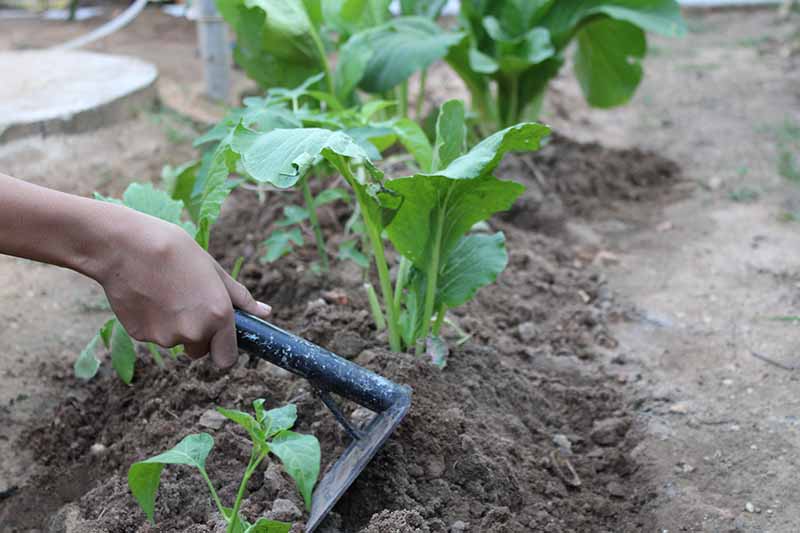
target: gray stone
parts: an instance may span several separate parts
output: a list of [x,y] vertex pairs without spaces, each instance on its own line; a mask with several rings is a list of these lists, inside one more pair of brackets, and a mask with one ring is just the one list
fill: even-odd
[[302,515],[302,513],[294,503],[286,499],[276,499],[273,504],[272,510],[270,514],[273,520],[288,521],[299,519]]
[[603,446],[613,446],[620,442],[626,435],[630,427],[630,420],[626,418],[618,418],[614,417],[605,419],[599,421],[595,421],[591,434],[591,439],[597,444]]
[[518,329],[518,336],[522,342],[530,342],[536,338],[539,334],[539,327],[533,322],[530,321],[519,324]]
[[156,87],[157,71],[153,65],[134,58],[80,51],[30,50],[0,52],[0,72],[5,73],[0,88],[0,142],[6,142],[27,136],[75,133],[91,130],[127,119],[144,109],[153,107],[157,99]]
[[455,522],[450,526],[450,533],[462,533],[468,531],[469,525],[463,521],[459,520]]
[[209,429],[213,429],[217,430],[221,428],[227,419],[221,414],[215,410],[209,409],[202,414],[199,420],[199,425]]

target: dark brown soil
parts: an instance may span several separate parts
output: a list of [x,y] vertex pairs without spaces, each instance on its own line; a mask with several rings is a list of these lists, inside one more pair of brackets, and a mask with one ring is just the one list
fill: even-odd
[[[241,277],[257,296],[275,306],[275,322],[414,389],[414,405],[401,426],[336,507],[322,530],[329,533],[496,532],[639,532],[643,520],[637,515],[649,496],[633,475],[638,467],[628,454],[637,441],[626,404],[607,376],[589,374],[582,360],[594,358],[596,351],[616,344],[604,326],[612,302],[601,280],[581,263],[562,241],[497,221],[492,224],[508,234],[509,267],[497,282],[452,316],[473,337],[453,351],[443,371],[409,355],[388,353],[367,312],[358,268],[337,261],[334,273],[325,279],[310,272],[314,252],[310,246],[272,266],[261,265],[259,244],[279,214],[276,202],[258,206],[252,193],[237,190],[214,235],[213,250],[227,268],[242,254],[246,259]],[[126,487],[125,472],[132,462],[171,447],[189,432],[209,431],[217,442],[207,467],[224,501],[231,503],[248,454],[244,437],[228,424],[217,430],[201,426],[201,415],[216,406],[246,408],[255,398],[265,398],[271,407],[294,401],[299,409],[298,431],[314,433],[321,441],[324,465],[336,458],[348,439],[303,380],[243,356],[242,365],[227,374],[213,369],[208,362],[172,362],[162,371],[142,357],[133,386],[126,386],[107,373],[87,386],[74,380],[66,370],[44,372],[66,383],[72,395],[20,444],[34,447],[50,471],[0,504],[2,531],[212,532],[222,525],[199,477],[186,467],[166,468],[156,510],[157,527],[148,526]],[[302,509],[300,499],[284,474],[274,464],[253,478],[243,510],[248,517],[269,516],[276,498],[289,500]],[[322,216],[329,233],[342,223],[343,209],[331,209]],[[659,185],[675,171],[664,162]],[[643,177],[641,188],[654,183]]]
[[549,231],[559,228],[568,216],[588,216],[597,211],[604,211],[621,201],[625,202],[650,200],[673,193],[672,185],[680,178],[680,169],[676,163],[653,152],[639,149],[611,149],[596,143],[581,143],[555,133],[540,151],[505,159],[499,170],[501,175],[514,179],[526,185],[527,190],[515,207],[503,217],[521,228]]

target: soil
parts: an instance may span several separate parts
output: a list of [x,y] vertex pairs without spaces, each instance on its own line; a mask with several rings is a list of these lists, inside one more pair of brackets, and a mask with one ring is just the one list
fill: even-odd
[[[569,71],[555,82],[543,117],[560,134],[538,155],[508,160],[502,172],[529,185],[525,207],[491,223],[508,234],[511,262],[501,280],[452,316],[473,338],[452,353],[443,372],[410,357],[387,354],[365,311],[358,270],[344,264],[325,282],[311,272],[311,247],[269,269],[259,263],[260,244],[276,215],[275,203],[255,206],[253,197],[240,190],[229,204],[212,246],[228,268],[239,254],[247,258],[242,277],[257,295],[275,305],[275,322],[416,389],[411,413],[330,516],[327,532],[524,531],[704,531],[791,532],[800,530],[800,509],[794,501],[798,450],[797,324],[769,320],[776,315],[800,315],[800,232],[787,216],[800,210],[800,191],[777,172],[782,151],[800,151],[790,125],[800,123],[800,61],[794,51],[798,19],[781,20],[770,10],[689,14],[690,35],[682,41],[652,40],[643,85],[630,106],[610,111],[588,110]],[[0,491],[19,485],[17,493],[0,497],[0,531],[216,531],[221,526],[202,485],[189,469],[166,468],[155,528],[146,524],[124,485],[128,463],[174,445],[185,433],[203,430],[216,434],[208,471],[229,500],[245,455],[240,434],[228,425],[216,430],[200,426],[200,416],[216,404],[243,408],[258,396],[274,405],[293,400],[300,407],[299,429],[319,436],[327,464],[347,439],[305,384],[268,365],[245,361],[233,372],[221,375],[205,363],[172,363],[162,372],[142,359],[136,383],[127,388],[106,374],[87,386],[71,378],[71,362],[105,316],[98,287],[67,271],[0,257],[0,428]],[[107,129],[71,137],[23,140],[0,147],[0,166],[5,172],[77,194],[118,194],[130,179],[157,179],[161,164],[187,160],[196,125],[167,109]],[[149,9],[127,29],[93,48],[138,56],[159,64],[161,97],[192,113],[200,77],[192,26]],[[82,33],[99,22],[0,21],[0,49],[45,46]],[[283,513],[303,507],[284,475],[271,466],[249,486],[246,514]],[[445,69],[432,69],[430,97],[434,104],[464,92]],[[324,217],[330,231],[341,222],[341,205]]]

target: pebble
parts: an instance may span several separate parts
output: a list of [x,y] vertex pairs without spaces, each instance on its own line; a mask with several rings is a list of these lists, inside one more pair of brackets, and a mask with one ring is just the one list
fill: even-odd
[[669,413],[680,414],[687,414],[689,411],[689,406],[687,402],[678,402],[669,407]]
[[96,443],[91,446],[90,450],[91,454],[96,455],[101,455],[105,453],[107,451],[107,447],[101,443]]
[[572,453],[572,444],[566,435],[562,434],[555,434],[552,438],[553,443],[560,449],[568,454]]
[[613,417],[593,422],[594,426],[590,436],[595,443],[602,446],[613,446],[620,442],[626,435],[630,427],[630,420],[625,418],[619,418]]
[[273,520],[290,521],[298,519],[302,516],[302,513],[294,503],[289,500],[279,498],[274,501],[271,514]]
[[450,533],[462,533],[469,530],[469,525],[461,520],[454,522],[450,527]]
[[522,323],[518,326],[518,335],[521,341],[525,342],[529,342],[536,338],[539,334],[539,327],[534,323],[530,321]]
[[219,430],[222,427],[226,420],[224,416],[215,410],[209,409],[204,412],[201,416],[198,423],[202,426],[211,429]]
[[745,510],[749,513],[755,513],[756,511],[756,509],[753,503],[751,502],[747,502],[745,505]]
[[608,493],[613,497],[623,499],[627,497],[627,491],[625,487],[620,483],[615,481],[610,481],[606,486]]

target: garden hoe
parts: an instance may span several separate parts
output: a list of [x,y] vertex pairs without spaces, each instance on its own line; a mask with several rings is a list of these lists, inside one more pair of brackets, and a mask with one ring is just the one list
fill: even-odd
[[[312,533],[385,442],[409,410],[411,403],[411,388],[397,384],[269,323],[238,310],[236,314],[236,330],[239,348],[246,352],[259,357],[308,380],[317,391],[321,399],[353,440],[340,458],[328,470],[313,493],[310,514],[306,527],[306,533]],[[355,428],[339,408],[331,393],[341,396],[373,411],[377,414],[363,430]]]

